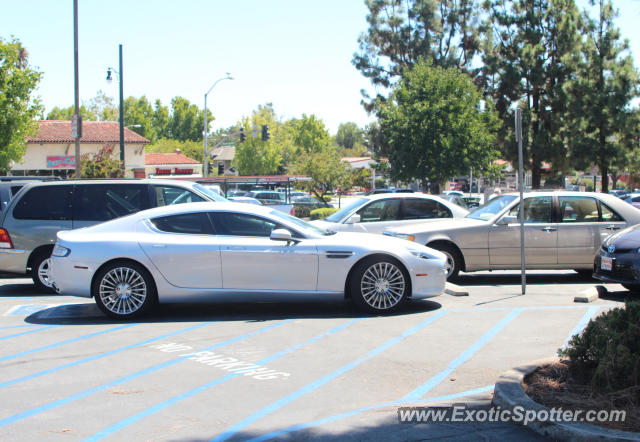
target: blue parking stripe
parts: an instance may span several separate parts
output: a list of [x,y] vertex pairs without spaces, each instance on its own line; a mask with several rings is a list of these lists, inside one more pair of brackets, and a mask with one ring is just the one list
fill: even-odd
[[461,354],[449,363],[445,369],[434,376],[421,386],[404,396],[401,400],[405,402],[417,401],[421,398],[428,392],[448,377],[451,372],[468,360],[479,350],[491,340],[511,322],[515,317],[521,313],[522,309],[515,309],[503,318],[494,326]]
[[572,330],[569,335],[565,340],[561,348],[566,348],[569,342],[573,336],[581,333],[588,324],[589,322],[598,311],[600,308],[600,306],[590,306],[586,312],[578,323]]
[[[358,409],[317,420],[303,424],[299,424],[249,439],[247,442],[260,442],[280,437],[293,432],[329,423],[357,415],[367,411],[402,404],[402,401],[397,400]],[[493,390],[495,385],[492,384],[487,386],[473,389],[458,393],[448,395],[423,399],[424,402],[435,402],[448,401],[478,394]]]
[[90,338],[111,332],[119,330],[130,327],[138,324],[126,324],[110,329],[81,336],[51,344],[33,349],[1,357],[0,356],[0,361],[8,360],[34,353],[40,351],[46,350],[70,343]]
[[447,311],[439,311],[417,325],[407,330],[399,336],[392,338],[364,355],[315,381],[280,399],[270,404],[237,423],[213,439],[213,441],[222,441],[231,437],[239,431],[256,421],[309,393],[351,370],[371,358],[382,353],[423,328],[445,315]]
[[[53,401],[0,420],[0,427],[8,425],[24,419],[58,407],[88,396],[112,387],[157,371],[188,359],[189,356],[184,356],[155,365],[118,379],[61,399]],[[280,326],[293,320],[280,321],[252,332],[224,341],[199,351],[206,351],[225,346]]]
[[[231,373],[223,377],[176,396],[127,418],[85,439],[85,441],[95,441],[100,440],[146,417],[156,413],[182,400],[193,396],[198,393],[242,375],[242,373]],[[255,365],[265,365],[290,353],[304,346],[317,341],[338,332],[363,319],[364,318],[356,318],[319,335],[302,342],[296,344],[265,358],[256,362]]]
[[0,329],[8,329],[19,328],[30,327],[34,327],[37,325],[35,324],[20,324],[22,325],[4,326],[0,327]]
[[51,325],[47,326],[41,327],[40,328],[10,335],[2,337],[0,337],[0,341],[29,334],[34,333],[41,331],[42,331],[56,327],[59,327],[59,325]]
[[211,321],[200,324],[165,334],[136,343],[127,345],[111,351],[88,357],[72,362],[38,372],[18,378],[0,383],[0,388],[2,388],[35,378],[61,370],[93,361],[106,357],[134,348],[146,345],[153,342],[187,332],[201,328],[205,326],[213,324],[216,321]]

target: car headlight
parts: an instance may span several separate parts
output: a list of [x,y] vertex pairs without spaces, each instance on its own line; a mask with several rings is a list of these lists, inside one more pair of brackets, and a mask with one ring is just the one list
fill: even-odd
[[406,249],[413,255],[419,258],[426,259],[440,259],[441,257],[434,254],[432,254],[423,250],[418,250],[410,248]]
[[399,233],[388,231],[384,231],[384,235],[390,236],[410,241],[415,241],[415,235],[407,234],[403,233]]
[[65,257],[69,255],[71,251],[70,249],[61,246],[57,244],[56,244],[52,252],[52,256],[59,257]]

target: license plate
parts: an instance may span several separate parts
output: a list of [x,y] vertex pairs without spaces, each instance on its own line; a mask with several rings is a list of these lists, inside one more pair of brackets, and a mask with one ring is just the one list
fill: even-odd
[[607,271],[611,271],[613,267],[613,262],[612,258],[608,257],[601,257],[601,269]]

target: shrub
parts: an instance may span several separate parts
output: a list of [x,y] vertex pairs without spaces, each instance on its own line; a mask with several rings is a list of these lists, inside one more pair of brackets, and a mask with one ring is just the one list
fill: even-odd
[[595,392],[608,392],[620,390],[638,385],[640,381],[640,302],[627,302],[624,308],[617,308],[610,310],[591,321],[580,335],[574,335],[566,349],[559,349],[558,354],[562,357],[567,357],[571,362],[570,366],[571,374],[580,382],[589,383]]
[[330,195],[324,195],[323,198],[324,202],[329,203],[332,201],[332,196]]
[[339,209],[335,208],[317,208],[319,209],[315,209],[310,212],[310,219],[313,220],[319,219],[323,219],[329,216],[334,213]]
[[299,218],[307,218],[310,216],[311,208],[312,207],[300,205],[294,205],[294,215]]

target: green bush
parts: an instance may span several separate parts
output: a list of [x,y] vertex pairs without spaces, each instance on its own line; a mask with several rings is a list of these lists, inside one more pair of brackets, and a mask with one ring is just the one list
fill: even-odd
[[307,218],[310,216],[311,208],[312,207],[299,205],[294,205],[294,215],[299,218]]
[[319,208],[310,211],[310,219],[312,220],[323,219],[329,216],[334,213],[339,209],[336,208]]
[[640,381],[640,302],[627,302],[624,308],[617,308],[610,310],[589,322],[582,334],[573,336],[566,349],[559,349],[558,354],[569,359],[571,372],[575,379],[581,382],[590,384],[594,392],[611,392],[639,385]]
[[329,203],[331,202],[332,198],[332,196],[330,195],[324,195],[323,198],[324,202]]

